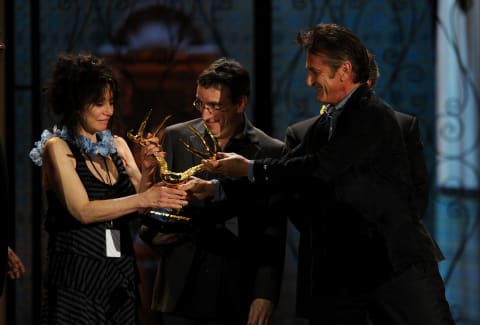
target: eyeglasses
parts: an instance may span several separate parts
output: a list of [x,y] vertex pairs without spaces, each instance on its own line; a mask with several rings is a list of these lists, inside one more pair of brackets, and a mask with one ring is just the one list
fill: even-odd
[[207,109],[208,112],[211,113],[214,111],[222,111],[223,107],[222,104],[218,103],[204,103],[200,100],[198,98],[194,100],[193,105],[193,106],[197,111],[202,112],[204,108]]

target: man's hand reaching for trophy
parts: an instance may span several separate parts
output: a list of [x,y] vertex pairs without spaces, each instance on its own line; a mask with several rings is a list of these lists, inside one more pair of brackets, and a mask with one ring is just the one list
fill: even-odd
[[221,174],[229,177],[236,178],[246,176],[248,176],[248,172],[249,160],[239,154],[233,153],[218,152],[215,159],[203,159],[202,162],[203,169],[208,171],[208,172]]
[[188,181],[184,183],[179,185],[178,188],[187,192],[189,197],[187,197],[188,201],[195,200],[203,200],[214,196],[215,188],[214,182],[210,180],[206,180],[193,176],[191,176]]

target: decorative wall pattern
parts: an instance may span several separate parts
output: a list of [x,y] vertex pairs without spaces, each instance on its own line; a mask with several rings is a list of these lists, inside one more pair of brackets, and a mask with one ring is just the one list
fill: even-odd
[[480,312],[478,308],[480,304],[480,283],[479,278],[480,270],[479,247],[480,233],[479,192],[480,176],[479,159],[480,155],[479,136],[480,80],[479,76],[480,66],[477,59],[480,47],[478,35],[480,11],[479,2],[445,0],[438,2],[438,13],[436,19],[436,48],[437,52],[436,69],[436,175],[435,179],[437,192],[435,204],[436,228],[436,237],[448,260],[440,264],[450,296],[450,302],[460,324],[477,324],[480,319]]

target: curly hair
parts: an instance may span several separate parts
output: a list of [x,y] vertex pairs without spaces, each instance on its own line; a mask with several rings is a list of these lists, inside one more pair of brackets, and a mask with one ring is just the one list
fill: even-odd
[[68,129],[73,130],[78,122],[78,114],[82,111],[89,105],[97,102],[103,99],[106,90],[111,91],[115,103],[118,97],[118,83],[111,68],[106,64],[104,60],[92,54],[86,53],[77,54],[65,53],[61,53],[58,58],[52,73],[47,81],[44,89],[49,107],[52,112],[60,116],[60,121],[61,126],[67,126]]

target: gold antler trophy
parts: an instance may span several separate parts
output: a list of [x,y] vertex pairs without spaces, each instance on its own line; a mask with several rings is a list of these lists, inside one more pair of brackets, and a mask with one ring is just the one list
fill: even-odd
[[[181,232],[186,231],[192,227],[192,218],[182,214],[184,209],[176,210],[165,208],[154,208],[145,212],[143,220],[147,224],[157,228],[163,232]],[[160,179],[169,186],[176,186],[202,170],[202,165],[200,164],[193,166],[182,172],[173,172],[168,169],[168,164],[164,157],[156,155],[155,157],[157,161]],[[194,148],[180,139],[185,149],[200,158],[205,159],[215,159],[218,146],[216,139],[205,124],[205,129],[211,140],[212,145],[209,145],[200,132],[191,125],[187,125],[191,131],[201,142],[203,146],[203,150]],[[144,132],[152,111],[150,108],[135,134],[132,129],[127,133],[127,137],[132,141],[142,146],[146,145],[148,140],[144,138]],[[153,136],[157,136],[159,132],[163,130],[166,122],[172,116],[170,115],[165,117],[158,127],[152,132]]]

